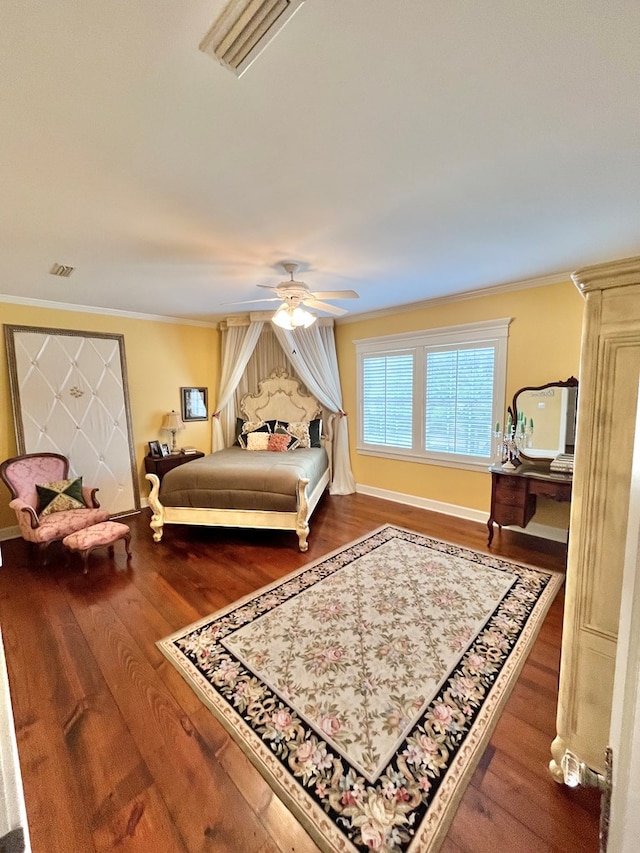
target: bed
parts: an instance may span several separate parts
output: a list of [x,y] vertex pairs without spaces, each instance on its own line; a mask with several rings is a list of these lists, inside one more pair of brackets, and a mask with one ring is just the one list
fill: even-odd
[[[145,475],[151,484],[149,503],[153,513],[151,523],[154,541],[160,542],[165,524],[177,524],[258,529],[262,528],[296,531],[301,552],[308,550],[309,519],[331,479],[331,453],[332,417],[326,420],[322,431],[321,407],[316,399],[302,390],[298,382],[280,368],[273,371],[268,379],[260,381],[258,393],[246,395],[241,402],[236,434],[239,444],[176,467],[165,475],[161,484],[155,473]],[[278,451],[248,448],[264,446],[266,436],[282,435],[286,429],[290,449]],[[309,424],[313,447],[306,447],[306,432],[302,424]],[[273,446],[282,446],[285,439],[271,438]]]

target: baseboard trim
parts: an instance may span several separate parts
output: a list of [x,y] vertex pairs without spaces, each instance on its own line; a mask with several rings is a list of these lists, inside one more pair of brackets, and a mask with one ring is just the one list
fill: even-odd
[[[358,493],[437,512],[468,520],[486,524],[487,520],[487,512],[448,503],[364,485],[357,484],[356,489]],[[567,530],[537,523],[532,521],[526,528],[512,527],[505,528],[518,532],[563,543],[567,542]],[[0,528],[0,541],[21,537],[18,525],[12,527]],[[141,509],[148,508],[148,500],[145,498],[141,498]]]
[[[440,513],[468,520],[486,524],[488,519],[488,511],[482,511],[471,508],[374,487],[361,484],[357,484],[356,489],[358,493]],[[504,528],[540,538],[567,543],[567,530],[532,522],[526,528],[514,527]]]
[[20,528],[16,525],[4,528],[0,528],[0,541],[3,541],[20,537]]

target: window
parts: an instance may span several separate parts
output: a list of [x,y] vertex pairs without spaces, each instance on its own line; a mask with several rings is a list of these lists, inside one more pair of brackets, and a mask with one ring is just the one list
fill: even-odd
[[363,383],[365,390],[363,398],[363,435],[365,443],[405,448],[412,448],[413,353],[378,355],[363,359]]
[[485,468],[491,462],[494,425],[501,420],[504,407],[507,339],[510,318],[493,321],[357,341],[359,418],[358,423],[358,451],[365,453],[468,468]]

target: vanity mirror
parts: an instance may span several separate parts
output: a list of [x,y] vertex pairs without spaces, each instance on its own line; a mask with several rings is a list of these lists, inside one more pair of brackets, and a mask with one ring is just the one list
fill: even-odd
[[578,385],[578,381],[574,376],[564,381],[551,382],[540,386],[529,386],[519,389],[514,395],[512,405],[508,410],[517,429],[524,436],[519,443],[521,449],[519,455],[525,459],[552,459],[561,454],[574,454]]

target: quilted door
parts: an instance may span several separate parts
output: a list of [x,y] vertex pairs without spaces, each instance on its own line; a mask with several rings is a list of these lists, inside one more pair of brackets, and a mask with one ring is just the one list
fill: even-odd
[[5,326],[15,424],[19,454],[45,451],[62,453],[70,459],[70,473],[99,488],[98,498],[102,507],[112,515],[136,511],[140,505],[128,394],[123,336],[79,331],[17,326]]

